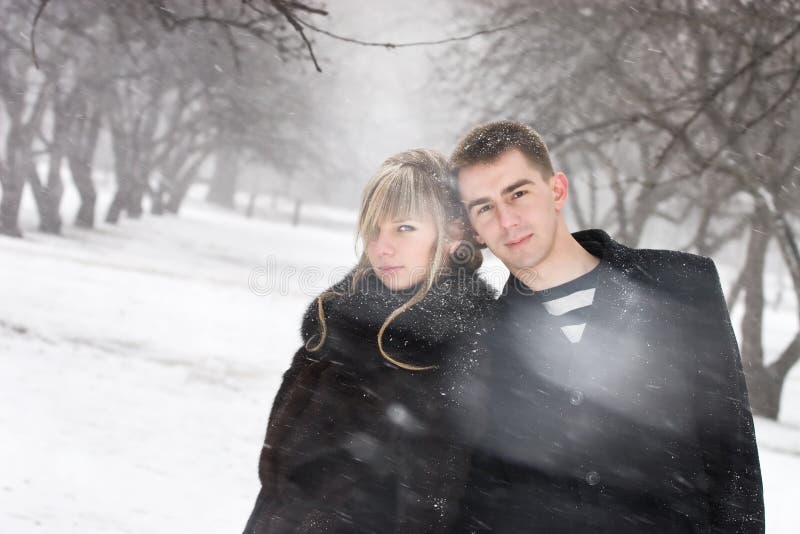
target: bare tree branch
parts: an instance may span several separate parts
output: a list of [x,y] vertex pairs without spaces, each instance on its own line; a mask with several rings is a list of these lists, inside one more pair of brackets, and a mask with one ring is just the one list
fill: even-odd
[[44,10],[49,2],[49,0],[41,0],[41,1],[34,18],[32,24],[30,39],[31,50],[33,62],[36,68],[39,69],[38,57],[37,56],[35,42],[35,31],[39,20]]
[[498,27],[483,29],[464,35],[454,37],[431,40],[401,43],[368,41],[340,35],[318,27],[296,17],[299,22],[311,30],[337,40],[368,47],[381,47],[389,49],[437,45],[468,40],[478,36],[496,33],[508,30],[523,25],[532,21],[533,17],[527,17],[512,23]]
[[661,166],[665,160],[668,154],[681,138],[684,137],[690,125],[705,111],[705,107],[712,102],[721,93],[740,77],[767,59],[795,37],[800,31],[800,22],[794,28],[772,46],[766,49],[759,54],[755,54],[747,63],[732,73],[715,86],[712,91],[703,97],[701,104],[689,118],[683,122],[665,148],[656,160],[656,166]]
[[317,72],[323,72],[317,60],[311,43],[305,34],[303,27],[299,19],[295,16],[284,2],[280,0],[271,0],[273,7],[280,12],[299,34],[307,47],[309,53]]

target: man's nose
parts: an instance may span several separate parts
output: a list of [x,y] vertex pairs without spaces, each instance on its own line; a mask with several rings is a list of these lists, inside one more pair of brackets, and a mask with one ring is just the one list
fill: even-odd
[[519,218],[513,207],[500,204],[496,206],[498,221],[502,228],[509,229],[519,225]]

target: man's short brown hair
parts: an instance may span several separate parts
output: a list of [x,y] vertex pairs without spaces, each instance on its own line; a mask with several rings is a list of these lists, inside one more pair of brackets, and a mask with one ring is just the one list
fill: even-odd
[[456,174],[460,168],[480,163],[490,163],[509,150],[516,149],[520,150],[532,164],[540,169],[544,174],[543,178],[549,179],[554,173],[548,150],[540,134],[528,125],[515,121],[503,120],[488,123],[475,127],[459,142],[452,155],[450,162],[453,170]]

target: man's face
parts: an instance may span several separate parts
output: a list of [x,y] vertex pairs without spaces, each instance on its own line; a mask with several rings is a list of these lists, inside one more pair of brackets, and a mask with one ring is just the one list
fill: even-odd
[[559,218],[559,212],[566,200],[567,182],[562,172],[547,178],[516,148],[504,153],[493,162],[476,164],[460,169],[458,177],[461,197],[468,211],[470,221],[480,242],[485,244],[512,271],[534,268],[548,258],[553,249]]

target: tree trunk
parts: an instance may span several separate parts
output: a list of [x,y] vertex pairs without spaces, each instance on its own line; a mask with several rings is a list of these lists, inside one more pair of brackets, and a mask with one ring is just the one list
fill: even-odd
[[136,219],[140,219],[143,213],[143,208],[142,204],[145,190],[147,189],[146,178],[140,177],[131,181],[130,188],[126,199],[125,210],[129,218]]
[[800,331],[770,366],[764,366],[762,336],[763,312],[765,303],[763,281],[768,244],[772,238],[776,239],[792,278],[796,295],[800,298],[800,256],[792,229],[780,213],[771,212],[764,206],[758,206],[756,210],[744,268],[740,278],[740,283],[745,293],[745,313],[742,323],[742,356],[750,393],[751,408],[755,413],[771,419],[777,419],[780,410],[782,389],[786,378],[791,369],[800,359]]
[[48,177],[46,189],[45,206],[45,212],[41,214],[40,229],[46,233],[61,234],[62,220],[60,213],[60,205],[63,195],[64,188],[60,170],[62,159],[62,155],[59,148],[53,151],[50,156],[50,167],[48,171]]
[[[782,391],[787,375],[800,359],[800,332],[798,332],[776,361],[769,365],[765,373],[765,388],[767,392],[767,397],[764,401],[764,405],[759,407],[764,415],[773,419],[777,419],[780,408]],[[795,295],[800,303],[800,254],[793,230],[782,212],[778,212],[776,237],[784,260],[789,270],[794,288]]]
[[70,158],[69,161],[72,177],[80,197],[80,205],[75,220],[75,225],[82,228],[90,229],[94,227],[97,193],[92,179],[90,166],[78,161],[74,158]]
[[166,211],[173,214],[177,214],[180,210],[182,204],[186,194],[193,180],[191,179],[184,179],[176,182],[169,191],[169,196],[165,206]]
[[4,93],[6,113],[10,119],[6,142],[7,165],[4,169],[0,169],[0,180],[2,187],[2,199],[0,199],[0,234],[16,237],[23,237],[18,225],[19,212],[26,176],[30,176],[30,167],[33,163],[32,147],[34,136],[40,125],[46,105],[49,92],[44,86],[39,93],[28,120],[23,122],[24,95],[16,95],[9,99]]
[[6,235],[14,237],[23,237],[18,225],[19,212],[25,181],[25,174],[22,169],[22,160],[26,157],[20,154],[20,148],[22,144],[21,126],[17,124],[12,124],[7,135],[6,153],[7,157],[7,164],[2,170],[2,199],[0,199],[0,233]]
[[[48,180],[47,185],[43,184],[41,180],[35,165],[30,165],[27,173],[30,186],[34,196],[40,220],[39,225],[39,230],[46,233],[56,234],[60,234],[61,226],[61,220],[59,212],[60,200],[63,194],[63,186],[60,182],[60,174],[51,170],[48,173]],[[51,154],[51,165],[59,164],[54,162]],[[52,184],[53,189],[49,188]]]
[[166,210],[171,213],[177,214],[190,187],[196,179],[198,170],[209,154],[204,152],[199,154],[191,164],[183,170],[171,186],[169,192],[169,199],[166,205]]
[[153,189],[151,195],[151,214],[156,215],[163,215],[164,211],[164,200],[166,193],[166,188],[163,180],[160,180]]
[[741,349],[744,370],[750,393],[751,407],[754,413],[776,419],[779,402],[780,388],[776,387],[774,379],[764,365],[763,342],[763,334],[764,290],[763,286],[766,255],[771,236],[769,224],[763,224],[765,214],[758,208],[753,219],[742,277],[742,283],[745,293],[744,303],[745,307],[741,325]]
[[[39,211],[40,221],[39,229],[46,233],[61,234],[62,220],[60,214],[60,203],[63,196],[63,183],[60,170],[63,155],[59,138],[59,133],[54,131],[54,140],[51,147],[47,184],[42,186],[38,173],[34,165],[29,172],[29,178]],[[60,121],[56,117],[55,122]]]
[[93,228],[94,224],[97,193],[92,178],[92,162],[98,141],[101,122],[101,116],[98,110],[91,110],[86,118],[77,123],[76,145],[74,147],[74,152],[67,156],[73,180],[79,194],[81,203],[75,219],[75,225],[84,228]]
[[105,219],[106,223],[114,224],[118,223],[122,212],[128,205],[128,198],[130,194],[130,178],[128,177],[117,174],[117,188],[111,203],[108,209]]
[[300,199],[296,199],[294,205],[292,220],[292,226],[299,226],[300,221],[302,202]]
[[260,192],[260,180],[256,178],[251,180],[250,189],[250,193],[245,213],[245,218],[252,218],[254,214],[255,209]]
[[238,161],[236,152],[231,147],[224,147],[216,154],[215,168],[210,185],[206,200],[213,203],[226,207],[233,208],[238,176]]
[[778,360],[769,366],[768,371],[773,380],[774,411],[770,411],[768,416],[776,420],[779,412],[782,390],[786,377],[791,369],[800,359],[800,332],[798,332],[792,342],[786,348],[778,359]]
[[61,173],[61,164],[64,158],[65,145],[70,139],[71,116],[74,116],[76,99],[78,96],[77,89],[64,99],[60,99],[58,93],[53,96],[53,116],[52,135],[49,158],[49,166],[47,178],[47,184],[43,191],[43,202],[40,208],[40,230],[47,233],[61,234],[62,220],[60,213],[60,205],[63,195],[64,188]]
[[36,163],[32,162],[26,165],[26,175],[33,194],[40,220],[40,224],[39,229],[43,231],[45,227],[48,216],[48,198],[48,194],[46,188],[42,183],[35,164]]
[[8,133],[6,149],[7,157],[7,165],[2,176],[2,198],[0,202],[0,234],[16,237],[22,237],[22,233],[18,225],[20,207],[26,178],[31,176],[32,155],[30,151],[30,142],[25,132],[25,126],[15,121],[11,126]]
[[256,191],[251,191],[249,197],[248,203],[246,208],[245,215],[246,218],[252,218],[253,216],[258,194]]
[[111,128],[115,175],[117,186],[114,196],[106,214],[105,221],[111,224],[117,224],[123,211],[129,207],[130,203],[129,198],[133,189],[134,157],[133,141],[120,124],[115,124],[112,118]]
[[[2,199],[0,199],[0,234],[16,237],[22,237],[22,233],[19,228],[18,221],[20,205],[25,182],[24,175],[18,167],[17,162],[18,158],[16,149],[12,149],[7,152],[7,166],[0,170],[0,180],[2,187]],[[14,146],[13,142],[9,140],[9,146]],[[10,131],[9,138],[13,135]]]

